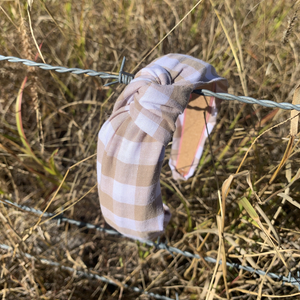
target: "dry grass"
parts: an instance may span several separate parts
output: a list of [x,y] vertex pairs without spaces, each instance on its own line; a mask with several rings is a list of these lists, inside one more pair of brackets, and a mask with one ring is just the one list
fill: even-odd
[[[289,118],[290,112],[223,101],[218,124],[211,137],[212,151],[207,147],[195,177],[185,182],[173,182],[167,163],[167,154],[161,178],[163,199],[171,208],[173,218],[162,239],[182,249],[245,264],[284,275],[298,271],[300,233],[299,208],[277,193],[289,195],[298,204],[300,199],[298,183],[287,186],[297,173],[299,160],[297,138],[276,178],[272,178],[286,150],[290,128],[290,121],[269,129],[273,126]],[[177,291],[180,299],[270,299],[275,295],[285,297],[298,292],[297,288],[245,272],[213,265],[149,248],[128,239],[109,236],[95,231],[52,222],[43,223],[32,232],[27,231],[38,222],[37,216],[0,205],[0,242],[15,247],[15,255],[0,250],[0,296],[5,299],[149,299],[129,291],[92,280],[84,279],[57,268],[43,265],[22,255],[24,251],[38,258],[47,258],[65,265],[83,270],[87,268],[114,280],[174,298]],[[104,88],[102,79],[66,74],[55,74],[6,62],[0,62],[1,87],[0,92],[0,197],[42,210],[46,208],[57,189],[64,175],[71,166],[94,154],[96,150],[96,133],[107,118],[122,87]],[[26,1],[0,1],[0,54],[33,59],[38,52],[37,43],[45,60],[49,64],[116,72],[123,56],[127,57],[126,71],[132,71],[150,51],[181,19],[197,1],[162,0],[94,1],[35,1],[31,4],[30,23]],[[263,1],[253,4],[248,1],[203,1],[146,59],[140,68],[159,56],[172,52],[185,53],[207,61],[215,66],[219,74],[229,79],[230,93],[281,102],[292,100],[293,90],[299,83],[299,25],[297,21],[298,5],[295,1]],[[96,183],[95,159],[91,158],[72,168],[65,182],[47,210],[57,213],[81,197]],[[64,213],[68,217],[104,226],[95,188],[88,195]],[[218,192],[216,178],[221,186],[230,175],[236,172],[251,144],[251,149],[241,168],[248,176],[236,176],[231,184],[223,187],[222,212],[219,216]],[[27,144],[16,120],[16,98],[26,75],[28,79],[22,96],[21,117]],[[191,213],[189,219],[182,201],[183,196]],[[269,130],[253,143],[254,138],[268,129]],[[248,200],[256,210],[257,216],[252,212]],[[192,229],[187,232],[191,221]]]

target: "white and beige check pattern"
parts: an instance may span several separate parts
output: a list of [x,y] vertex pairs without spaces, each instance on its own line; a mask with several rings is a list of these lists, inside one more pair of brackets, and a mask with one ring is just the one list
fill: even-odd
[[[180,148],[181,132],[184,122],[183,113],[189,102],[190,96],[193,90],[204,86],[210,83],[214,83],[215,91],[226,91],[227,81],[223,78],[218,76],[215,70],[211,65],[190,56],[178,54],[169,54],[158,59],[137,73],[134,79],[124,90],[117,100],[112,114],[102,127],[98,136],[97,163],[97,175],[99,196],[102,213],[107,223],[126,236],[141,240],[154,239],[163,232],[171,217],[168,207],[162,203],[160,184],[160,173],[166,147],[174,135],[170,165],[175,178],[187,178],[192,175],[201,155],[205,139],[203,134],[194,160],[188,173],[184,175],[176,171],[176,154]],[[211,132],[216,119],[215,98],[210,98],[211,111],[206,121]]]

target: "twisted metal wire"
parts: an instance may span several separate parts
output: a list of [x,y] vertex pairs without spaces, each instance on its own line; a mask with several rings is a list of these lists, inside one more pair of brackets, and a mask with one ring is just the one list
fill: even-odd
[[244,96],[237,96],[225,93],[215,93],[211,91],[204,89],[200,90],[194,90],[193,92],[198,94],[201,95],[209,96],[213,96],[219,99],[232,101],[233,100],[237,100],[237,101],[249,104],[256,104],[267,107],[271,108],[275,108],[275,107],[286,110],[295,110],[300,111],[300,105],[296,105],[289,103],[284,102],[280,103],[275,102],[270,100],[258,100],[250,97]]
[[74,74],[79,75],[85,74],[91,76],[97,76],[103,79],[116,79],[116,80],[105,85],[106,86],[111,85],[117,83],[128,84],[134,77],[134,75],[123,71],[126,59],[124,56],[121,67],[118,75],[111,74],[104,72],[99,72],[89,69],[72,68],[68,68],[60,66],[53,66],[48,64],[40,63],[35,62],[27,59],[22,59],[17,57],[11,56],[6,56],[0,55],[0,61],[8,61],[14,63],[21,63],[28,66],[33,67],[38,67],[44,70],[53,71],[60,73],[65,73],[69,72]]
[[[107,278],[94,273],[90,273],[81,271],[67,266],[61,265],[60,263],[51,261],[47,259],[41,258],[37,258],[34,256],[27,253],[21,253],[25,256],[30,259],[38,260],[43,264],[58,267],[62,269],[83,277],[99,280],[106,283],[111,284],[115,286],[119,285],[112,281]],[[165,296],[146,291],[137,287],[132,287],[127,284],[122,284],[123,287],[138,293],[147,295],[154,298],[162,300],[175,300],[175,299]],[[12,247],[9,246],[4,244],[0,244],[0,248],[7,251],[13,251]]]
[[[238,263],[234,263],[226,262],[226,265],[233,268],[242,269],[249,272],[264,276],[265,274],[271,278],[276,279],[285,283],[289,283],[295,286],[300,290],[300,272],[297,270],[297,277],[292,277],[292,273],[289,272],[288,276],[279,275],[275,273],[270,272],[266,273],[265,271],[259,269],[255,269],[249,266],[244,266]],[[74,220],[59,215],[51,220],[57,220],[60,222],[65,222],[80,227],[85,227],[90,229],[94,229],[112,235],[123,236],[114,230],[108,229],[103,228],[92,224]],[[194,254],[187,251],[183,251],[175,247],[169,246],[164,243],[155,243],[151,241],[145,241],[145,244],[156,247],[158,249],[162,249],[167,251],[172,254],[173,253],[181,254],[186,257],[200,259],[200,257],[198,254]],[[5,200],[0,199],[0,201],[7,205],[13,206],[21,209],[24,211],[31,212],[38,215],[42,215],[42,211],[23,205],[18,204],[4,199]],[[214,258],[207,256],[204,257],[205,261],[216,264],[218,261]],[[43,216],[46,217],[53,217],[55,214],[45,212]],[[159,299],[171,299],[169,298],[156,298]],[[221,260],[219,260],[219,264],[223,264]],[[101,280],[101,279],[94,277],[95,278]],[[60,266],[57,262],[56,264]]]
[[[123,237],[120,233],[112,229],[107,229],[100,226],[94,225],[90,223],[87,223],[67,218],[60,214],[51,220],[57,220],[59,225],[62,221],[79,227],[85,227],[89,229],[94,229],[98,231],[107,233],[108,234]],[[149,246],[153,246],[157,249],[164,250],[168,251],[170,254],[175,253],[183,255],[186,257],[200,259],[200,256],[196,254],[193,254],[187,251],[183,251],[177,248],[168,245],[164,243],[157,243],[150,241],[144,241],[145,244]],[[5,200],[0,199],[0,201],[11,206],[13,206],[22,210],[33,213],[37,215],[42,215],[42,211],[23,205],[18,204],[4,199]],[[56,215],[52,213],[46,212],[43,215],[45,217],[52,217]]]
[[[86,70],[78,68],[67,68],[60,66],[54,66],[47,64],[42,63],[38,63],[33,61],[12,56],[8,56],[0,55],[0,61],[6,60],[10,62],[17,63],[21,63],[28,66],[34,67],[38,67],[42,69],[51,71],[52,70],[61,73],[71,72],[72,73],[78,75],[86,74],[90,76],[97,76],[104,79],[115,79],[115,81],[110,82],[104,85],[107,86],[112,85],[117,83],[128,84],[132,81],[135,75],[123,71],[126,60],[124,56],[121,66],[120,70],[118,75],[111,74],[104,72],[97,72],[93,70],[87,69]],[[213,96],[219,99],[232,101],[235,100],[245,103],[250,104],[256,104],[267,107],[271,108],[275,108],[275,107],[286,110],[294,110],[300,111],[300,105],[294,105],[290,103],[283,102],[279,103],[269,100],[258,100],[254,98],[243,96],[237,96],[225,93],[215,93],[205,89],[200,90],[194,90],[194,93],[207,96]]]

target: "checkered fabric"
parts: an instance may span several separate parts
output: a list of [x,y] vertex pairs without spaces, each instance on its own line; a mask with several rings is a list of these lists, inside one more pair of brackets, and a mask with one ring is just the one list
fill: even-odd
[[[174,178],[186,179],[192,175],[201,155],[207,132],[202,134],[194,160],[189,171],[183,175],[176,170],[176,158],[180,147],[181,135],[184,122],[184,111],[188,104],[192,91],[212,83],[217,92],[227,90],[227,81],[223,78],[218,76],[214,68],[209,64],[190,56],[178,54],[169,54],[154,61],[149,65],[138,72],[135,77],[118,98],[111,116],[103,125],[98,136],[97,161],[97,175],[99,196],[102,213],[107,223],[126,236],[140,240],[154,239],[162,233],[170,220],[171,214],[167,206],[162,203],[160,184],[160,174],[166,147],[174,135],[170,164]],[[210,132],[215,124],[217,111],[214,98],[209,98],[210,112],[207,117],[208,131]],[[204,118],[202,113],[198,118]]]

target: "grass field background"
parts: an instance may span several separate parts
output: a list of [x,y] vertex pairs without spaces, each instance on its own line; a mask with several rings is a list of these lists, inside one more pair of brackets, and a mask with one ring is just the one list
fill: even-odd
[[[228,79],[230,94],[290,103],[300,79],[298,1],[231,1],[203,0],[184,18],[197,1],[161,0],[114,0],[33,1],[29,6],[27,1],[0,1],[0,54],[40,61],[44,60],[48,64],[112,72],[118,72],[123,56],[127,58],[125,72],[135,72],[160,56],[170,53],[184,53],[206,61],[215,67],[219,75]],[[210,137],[212,151],[207,143],[195,176],[187,181],[174,182],[167,161],[171,149],[167,149],[161,179],[163,199],[170,207],[173,217],[160,241],[203,256],[210,256],[287,276],[290,271],[296,277],[299,263],[300,245],[300,191],[298,182],[299,156],[298,137],[289,140],[290,127],[296,128],[297,118],[291,124],[289,111],[223,100],[218,117],[218,123]],[[13,248],[14,252],[0,251],[0,296],[5,299],[150,299],[121,287],[123,283],[173,298],[177,292],[180,299],[272,299],[277,296],[287,299],[300,297],[296,287],[232,268],[216,267],[212,264],[157,250],[131,240],[56,222],[46,222],[37,226],[38,216],[0,204],[0,242]],[[96,153],[97,132],[111,113],[114,103],[124,86],[103,87],[106,81],[93,77],[51,72],[2,61],[0,67],[0,198],[50,212],[59,213],[63,210],[66,217],[107,227],[101,214],[97,193],[95,156],[85,160]],[[56,267],[47,266],[39,262],[42,257],[79,270],[91,270],[116,282],[118,287],[81,277]],[[38,259],[29,259],[22,254],[26,252]],[[62,185],[62,180],[69,169],[69,173]]]

